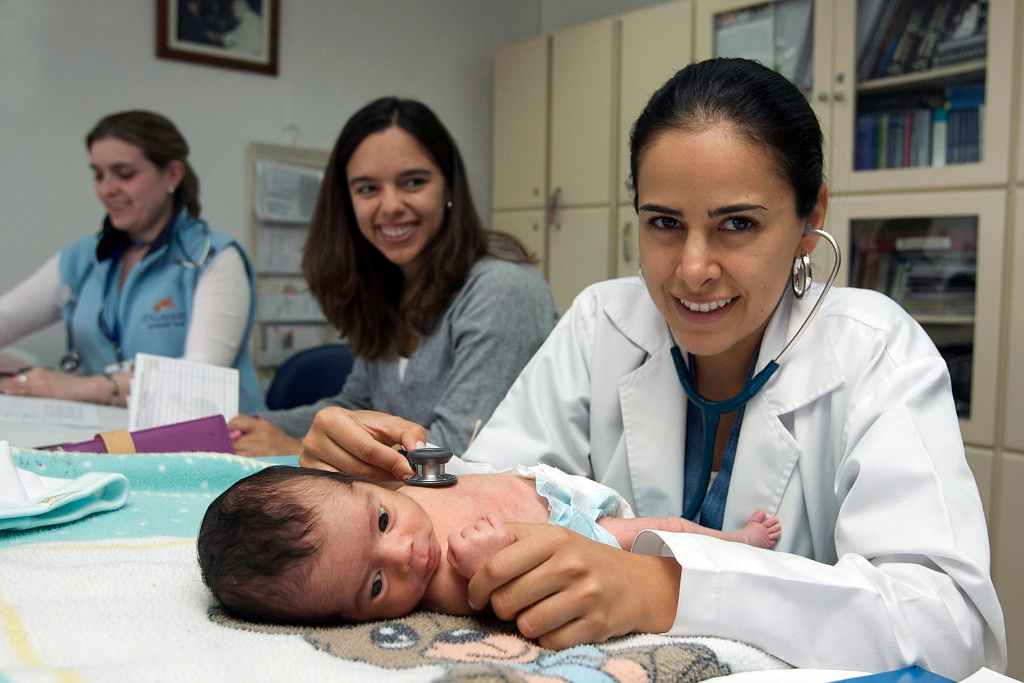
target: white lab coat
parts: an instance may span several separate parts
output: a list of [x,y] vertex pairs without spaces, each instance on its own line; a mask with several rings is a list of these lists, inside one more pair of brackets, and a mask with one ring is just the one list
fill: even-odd
[[[946,366],[925,331],[892,300],[872,291],[835,288],[774,376],[745,409],[722,527],[738,529],[760,508],[782,520],[782,537],[773,552],[693,534],[642,532],[633,551],[675,557],[683,568],[674,634],[720,636],[748,642],[798,667],[883,671],[916,664],[958,680],[982,666],[1004,670],[1006,649],[1002,612],[990,577],[987,529],[978,491],[965,457]],[[596,284],[582,293],[523,372],[460,463],[451,463],[449,472],[478,463],[499,467],[540,462],[596,479],[621,493],[639,516],[681,515],[687,402],[673,366],[667,325],[637,277]],[[759,371],[798,332],[821,287],[800,301],[787,291],[766,330],[757,365]]]

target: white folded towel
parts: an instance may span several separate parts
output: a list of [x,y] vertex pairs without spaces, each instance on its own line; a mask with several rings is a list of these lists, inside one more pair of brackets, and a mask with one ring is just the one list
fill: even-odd
[[106,472],[91,472],[72,479],[49,477],[15,467],[8,441],[0,440],[0,530],[21,530],[73,521],[93,513],[112,510],[122,507],[127,500],[129,487],[127,478],[123,474]]

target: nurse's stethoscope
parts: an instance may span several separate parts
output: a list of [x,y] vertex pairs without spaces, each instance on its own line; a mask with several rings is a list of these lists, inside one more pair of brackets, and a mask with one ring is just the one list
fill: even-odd
[[[75,288],[63,286],[58,296],[58,304],[65,310],[66,330],[69,352],[61,358],[60,365],[62,370],[69,373],[75,372],[79,368],[81,360],[76,347],[72,325],[72,320],[78,301],[78,297],[94,266],[92,260],[80,278]],[[194,270],[201,269],[213,253],[211,233],[207,225],[203,222],[204,246],[198,259],[174,258],[172,262],[187,269]],[[124,362],[120,341],[120,322],[115,318],[114,327],[112,331],[103,316],[105,306],[101,306],[98,323],[102,333],[113,345],[119,366]],[[108,295],[118,268],[112,267],[108,272],[107,279],[104,288],[104,304]],[[174,238],[184,256],[189,255],[179,232],[174,230]]]
[[[782,359],[802,335],[816,314],[839,274],[841,256],[838,243],[829,233],[812,227],[808,224],[803,234],[815,234],[825,239],[835,252],[835,262],[821,293],[804,322],[779,354],[753,377],[746,380],[743,389],[729,400],[713,401],[705,398],[698,393],[692,369],[684,363],[681,352],[670,329],[669,333],[674,342],[671,352],[677,374],[684,390],[692,403],[701,411],[703,432],[703,446],[700,479],[694,497],[686,507],[682,516],[687,519],[695,519],[704,501],[708,489],[714,456],[714,447],[721,416],[739,409],[752,399],[776,372]],[[809,291],[811,282],[810,257],[806,254],[794,262],[792,282],[795,295],[800,299]]]

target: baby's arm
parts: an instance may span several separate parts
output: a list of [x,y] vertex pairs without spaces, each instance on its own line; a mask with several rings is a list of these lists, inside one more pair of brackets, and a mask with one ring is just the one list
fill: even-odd
[[627,519],[611,517],[600,518],[597,523],[615,536],[620,546],[626,550],[630,549],[636,537],[641,531],[649,529],[673,532],[698,533],[715,537],[725,540],[746,543],[753,546],[768,549],[772,548],[781,536],[781,524],[776,517],[768,517],[765,512],[759,510],[752,514],[743,528],[732,532],[725,532],[701,526],[681,517],[644,517]]
[[448,537],[447,559],[449,563],[459,574],[468,579],[472,578],[490,556],[514,542],[515,536],[495,517],[489,514],[477,521],[474,526],[466,527],[458,532],[451,532]]

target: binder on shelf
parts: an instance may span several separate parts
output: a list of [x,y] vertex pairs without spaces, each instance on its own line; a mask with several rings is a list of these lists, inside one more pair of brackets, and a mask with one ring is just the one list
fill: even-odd
[[935,10],[935,0],[913,0],[908,9],[905,22],[903,26],[891,60],[885,72],[878,75],[883,77],[901,75],[910,71],[912,63],[924,34],[925,28]]
[[951,18],[964,0],[938,0],[931,15],[911,62],[910,71],[926,71],[932,68],[932,59],[937,45],[948,33]]

